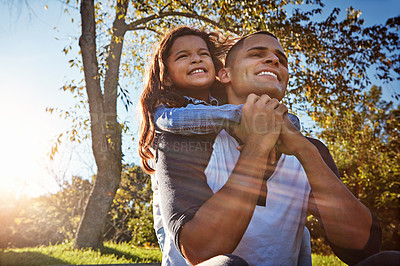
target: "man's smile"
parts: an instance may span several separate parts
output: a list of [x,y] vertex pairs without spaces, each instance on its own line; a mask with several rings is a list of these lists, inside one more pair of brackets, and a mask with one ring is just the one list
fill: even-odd
[[280,81],[280,79],[278,75],[279,74],[275,72],[277,71],[265,70],[263,70],[255,74],[258,76],[271,76],[275,78],[279,81]]

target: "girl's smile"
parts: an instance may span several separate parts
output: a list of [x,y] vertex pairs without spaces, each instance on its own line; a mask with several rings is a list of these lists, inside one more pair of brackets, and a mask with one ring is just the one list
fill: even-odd
[[209,92],[211,87],[215,80],[215,68],[209,51],[207,45],[203,39],[198,36],[192,35],[186,35],[176,39],[170,50],[167,60],[167,85],[172,86],[186,95],[200,99],[208,100]]

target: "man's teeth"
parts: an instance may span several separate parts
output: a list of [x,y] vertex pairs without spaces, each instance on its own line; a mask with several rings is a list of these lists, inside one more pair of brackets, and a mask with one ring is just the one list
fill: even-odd
[[262,72],[256,75],[259,75],[257,76],[265,75],[269,75],[274,77],[277,78],[277,75],[274,73],[266,71],[264,71]]
[[189,74],[203,73],[206,72],[202,69],[198,69],[193,71]]

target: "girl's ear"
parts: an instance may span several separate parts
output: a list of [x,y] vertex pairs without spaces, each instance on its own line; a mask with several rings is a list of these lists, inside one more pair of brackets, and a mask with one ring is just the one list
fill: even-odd
[[163,82],[164,84],[163,85],[168,87],[172,86],[172,82],[168,74],[165,74],[164,82]]
[[231,81],[230,76],[229,68],[222,68],[218,73],[218,77],[221,83],[226,84],[230,82]]

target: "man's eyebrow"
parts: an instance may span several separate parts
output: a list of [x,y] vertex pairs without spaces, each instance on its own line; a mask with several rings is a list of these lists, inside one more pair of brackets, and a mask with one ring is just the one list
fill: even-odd
[[286,55],[281,51],[277,49],[276,48],[275,52],[283,57],[286,61],[287,63],[288,61],[288,59]]
[[249,52],[253,50],[268,50],[268,48],[264,46],[258,46],[254,47],[251,47],[245,52]]
[[[269,49],[268,47],[262,46],[257,46],[249,48],[246,52],[249,52],[255,50],[259,50],[264,51]],[[281,51],[277,49],[275,49],[274,52],[275,52],[281,56],[287,61],[288,61],[288,59],[286,55]]]

